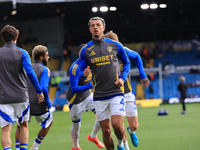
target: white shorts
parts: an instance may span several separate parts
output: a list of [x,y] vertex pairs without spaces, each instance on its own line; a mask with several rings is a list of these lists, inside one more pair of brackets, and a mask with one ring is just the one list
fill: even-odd
[[29,122],[30,123],[32,119],[33,116],[35,117],[37,123],[44,128],[50,127],[49,126],[53,120],[53,116],[50,110],[49,110],[43,114],[40,115],[30,115]]
[[94,101],[95,107],[97,118],[98,121],[102,121],[109,118],[114,115],[118,115],[125,116],[124,107],[124,97],[122,96],[117,96],[110,99],[101,101]]
[[10,124],[13,124],[18,121],[19,122],[28,121],[29,119],[30,112],[29,111],[29,101],[25,101],[27,102],[18,103],[4,104],[0,104],[0,118],[1,128],[2,128]]
[[133,92],[128,92],[130,93],[125,94],[125,108],[126,116],[129,117],[138,116],[137,108],[136,101],[134,94],[131,93]]
[[78,104],[70,104],[69,108],[70,107],[71,107],[70,110],[70,118],[73,119],[71,120],[75,122],[77,121],[79,122],[84,111],[86,110],[90,110],[94,112],[95,112],[95,108],[93,100],[93,94],[89,94],[91,95],[89,96],[82,102]]

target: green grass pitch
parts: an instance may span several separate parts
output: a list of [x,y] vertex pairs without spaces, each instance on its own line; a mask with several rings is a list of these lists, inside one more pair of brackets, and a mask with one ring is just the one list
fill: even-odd
[[[146,108],[138,107],[139,127],[136,133],[137,133],[139,140],[139,147],[134,147],[131,142],[129,135],[128,134],[128,138],[129,146],[131,150],[191,150],[200,150],[200,103],[193,103],[191,104],[186,104],[187,114],[185,115],[181,115],[181,104],[163,104],[158,107],[150,107]],[[70,133],[71,127],[71,120],[68,112],[57,111],[53,113],[54,121],[52,126],[48,134],[38,149],[42,150],[71,150],[72,142]],[[82,118],[82,122],[81,126],[79,144],[83,150],[96,150],[98,149],[94,143],[87,141],[87,136],[92,130],[94,124],[95,118],[94,114],[91,112],[84,112]],[[36,137],[40,127],[33,118],[31,123],[29,123],[29,132],[30,136],[29,141],[29,149]],[[11,134],[12,142],[12,149],[15,150],[15,142],[14,135],[15,137],[16,123],[12,129],[12,136]],[[168,112],[168,116],[157,116],[157,111],[162,108],[166,109]],[[117,141],[112,129],[112,134],[115,144],[115,150]],[[102,142],[102,135],[101,130],[98,135],[98,137]],[[128,123],[125,117],[125,125],[127,129]]]

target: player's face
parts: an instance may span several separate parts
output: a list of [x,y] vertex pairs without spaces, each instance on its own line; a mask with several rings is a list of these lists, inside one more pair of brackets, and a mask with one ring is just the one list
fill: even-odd
[[102,38],[104,34],[103,33],[105,29],[105,25],[104,27],[103,24],[101,20],[92,20],[90,23],[90,25],[89,29],[92,35],[92,36],[94,39],[98,39]]
[[47,66],[47,63],[50,57],[49,58],[48,52],[49,51],[47,51],[44,56],[43,61],[42,59],[43,65]]

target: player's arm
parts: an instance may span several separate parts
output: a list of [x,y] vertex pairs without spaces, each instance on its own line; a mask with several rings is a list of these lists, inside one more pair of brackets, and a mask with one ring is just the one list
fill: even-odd
[[141,58],[139,54],[138,53],[131,50],[125,47],[124,49],[126,52],[129,58],[135,59],[134,60],[135,62],[139,71],[141,83],[145,89],[147,86],[149,86],[150,81],[149,80],[146,75],[143,67],[143,63]]
[[140,55],[136,52],[125,47],[124,49],[126,52],[129,58],[135,59],[134,60],[135,62],[139,71],[140,76],[140,80],[141,79],[147,78],[147,77],[144,70],[143,65],[142,59],[141,59]]
[[122,61],[123,65],[123,72],[121,76],[120,74],[120,78],[124,80],[124,82],[125,82],[129,73],[130,69],[130,60],[129,60],[127,55],[125,51],[124,50],[123,46],[119,43],[118,44],[118,56],[121,61]]
[[74,66],[71,66],[69,71],[70,77],[70,81],[71,91],[73,94],[85,91],[91,89],[93,87],[91,82],[86,85],[82,86],[78,86],[79,78],[80,78],[79,73],[80,69],[79,71],[79,66],[77,67],[76,65],[72,65]]
[[40,81],[40,85],[43,91],[44,97],[45,102],[47,107],[50,109],[52,105],[51,104],[51,103],[49,99],[48,89],[50,76],[50,70],[45,67],[42,68],[44,68],[42,73],[41,76]]
[[86,70],[84,69],[87,69],[87,62],[85,55],[85,51],[83,47],[80,52],[79,59],[80,57],[79,62],[79,74],[78,74],[80,78],[84,78],[88,76],[89,75],[89,71],[91,72],[90,68],[89,70],[88,70],[87,70],[87,74],[86,75],[84,71]]
[[31,61],[29,55],[26,51],[23,50],[22,53],[22,64],[30,80],[34,86],[36,90],[37,93],[39,94],[43,93],[42,89],[41,88],[36,75],[31,65]]

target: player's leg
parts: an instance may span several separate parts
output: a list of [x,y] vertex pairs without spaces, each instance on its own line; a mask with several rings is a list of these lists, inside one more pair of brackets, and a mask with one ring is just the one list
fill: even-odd
[[84,103],[84,101],[78,104],[71,104],[69,105],[70,111],[70,117],[72,120],[71,136],[73,143],[72,150],[81,150],[80,146],[79,145],[79,133],[81,126],[81,117],[83,113],[85,108],[86,108],[86,103]]
[[128,143],[127,135],[125,131],[125,134],[123,142],[124,146],[124,150],[130,150]]
[[102,101],[94,101],[97,118],[97,122],[98,120],[101,126],[103,139],[105,146],[107,150],[114,150],[114,143],[113,139],[111,135],[111,128],[110,119],[109,119],[111,115],[110,114],[109,106],[110,104],[110,100],[106,100]]
[[[105,148],[104,144],[99,141],[97,136],[99,131],[100,131],[101,127],[100,123],[98,122],[100,121],[95,120],[94,126],[92,131],[87,137],[88,140],[95,143],[97,146],[97,147],[101,148]],[[95,108],[93,100],[93,94],[91,94],[85,101],[86,104],[87,102],[86,109],[89,110],[90,110],[96,114]]]
[[105,119],[107,120],[100,121],[100,124],[102,129],[103,139],[105,146],[107,150],[114,150],[114,141],[111,135],[111,128],[110,119]]
[[[0,104],[0,120],[2,132],[1,138],[1,142],[4,149],[11,149],[11,141],[10,137],[12,128],[12,123],[17,122],[18,118],[18,115],[16,115],[20,112],[22,115],[21,106],[23,104],[19,103],[14,103],[16,104]],[[19,109],[16,109],[17,108]]]
[[129,130],[132,131],[136,131],[138,128],[138,124],[139,126],[138,121],[138,116],[134,116],[130,117],[127,117],[127,118],[129,125]]
[[53,116],[51,112],[50,111],[49,109],[46,113],[38,116],[35,116],[37,123],[41,125],[42,128],[40,130],[31,148],[29,149],[32,150],[38,150],[38,148],[42,142],[49,131],[53,122]]
[[127,131],[129,132],[131,139],[132,143],[136,148],[138,146],[139,142],[138,138],[135,131],[137,130],[138,126],[138,117],[136,116],[132,117],[127,117],[129,124],[129,128],[128,126]]
[[124,150],[124,143],[123,143],[125,135],[124,121],[124,117],[120,115],[112,115],[111,120],[114,131],[118,141],[117,140],[117,144],[118,150]]
[[124,97],[122,96],[117,96],[111,99],[110,107],[111,117],[112,115],[111,119],[112,125],[116,136],[118,140],[117,145],[118,150],[124,150],[124,146],[123,142],[125,134],[124,121],[125,112],[124,109]]
[[129,132],[131,139],[132,143],[134,146],[138,146],[139,142],[138,138],[135,132],[137,130],[138,126],[138,117],[137,108],[136,104],[135,97],[132,93],[132,92],[129,93],[124,96],[126,96],[125,105],[126,116],[129,124],[129,128],[128,126],[127,131]]
[[20,128],[18,124],[16,129],[15,136],[15,144],[16,150],[20,150],[20,143],[19,139],[20,133]]
[[182,101],[182,110],[181,114],[186,114],[185,99],[180,100]]
[[18,115],[18,121],[20,128],[20,134],[19,138],[20,144],[20,150],[27,150],[28,146],[29,136],[28,125],[28,121],[30,116],[29,109],[29,101],[24,102],[20,103],[19,103],[15,105],[15,112],[17,117]]
[[79,145],[79,133],[81,125],[81,120],[76,120],[78,121],[72,121],[71,136],[73,143],[72,150],[81,150],[80,146]]
[[6,149],[11,148],[11,140],[10,136],[11,136],[12,125],[10,124],[9,124],[5,126],[0,130],[2,131],[1,138],[1,142],[4,149],[5,150],[6,148],[8,148]]
[[29,135],[28,126],[28,121],[24,121],[19,123],[20,125],[20,134],[19,138],[20,144],[20,150],[27,150],[28,146]]

